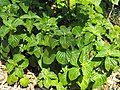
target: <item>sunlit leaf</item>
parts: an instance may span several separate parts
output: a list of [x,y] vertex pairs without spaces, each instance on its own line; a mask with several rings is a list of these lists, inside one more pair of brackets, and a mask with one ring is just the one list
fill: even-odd
[[111,68],[112,69],[116,66],[117,66],[118,63],[117,62],[114,58],[106,57],[105,62],[105,68],[108,72]]
[[24,77],[20,79],[20,85],[24,87],[27,87],[30,82],[29,79],[30,78]]
[[21,54],[14,54],[13,59],[15,62],[18,62],[25,58],[25,56]]
[[24,74],[24,72],[22,68],[18,67],[16,69],[15,67],[15,72],[17,76],[21,78]]
[[[68,75],[70,80],[71,80],[71,81],[76,79],[80,74],[79,68],[72,67],[69,71]],[[73,74],[73,72],[74,72],[74,73]]]
[[4,26],[1,26],[0,31],[0,37],[3,38],[4,38],[5,35],[10,31],[8,27]]
[[75,50],[71,52],[71,54],[70,63],[75,66],[78,66],[78,60],[80,53],[80,51],[79,50]]
[[72,33],[75,35],[77,36],[75,37],[79,37],[80,36],[82,31],[82,27],[78,26],[76,26],[72,29]]

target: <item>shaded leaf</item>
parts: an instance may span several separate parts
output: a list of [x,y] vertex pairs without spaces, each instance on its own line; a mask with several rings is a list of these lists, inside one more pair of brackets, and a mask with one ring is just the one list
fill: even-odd
[[63,64],[63,65],[68,63],[68,59],[66,53],[64,52],[58,51],[56,55],[56,57],[57,61],[61,64]]
[[30,11],[29,10],[28,14],[25,14],[19,18],[26,19],[30,19],[37,18],[41,18],[39,16],[34,13]]
[[61,36],[60,39],[60,44],[61,44],[63,48],[67,49],[70,45],[68,38],[66,37]]
[[13,47],[19,46],[18,45],[20,40],[19,36],[15,35],[10,35],[8,39],[8,43]]
[[43,63],[47,64],[51,64],[54,60],[55,58],[55,54],[52,54],[50,57],[48,50],[46,49],[43,55]]

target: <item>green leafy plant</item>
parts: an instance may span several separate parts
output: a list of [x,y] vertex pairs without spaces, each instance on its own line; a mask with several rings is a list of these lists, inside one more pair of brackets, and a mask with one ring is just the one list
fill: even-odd
[[24,73],[24,69],[31,67],[38,69],[37,75],[38,73],[38,84],[40,87],[51,88],[59,90],[66,90],[68,89],[73,90],[78,89],[82,90],[89,89],[93,89],[98,87],[102,85],[106,82],[106,79],[111,72],[111,71],[115,71],[119,68],[120,60],[120,27],[116,25],[114,25],[110,22],[109,17],[107,20],[106,11],[108,15],[110,7],[106,4],[113,5],[118,5],[119,0],[106,0],[107,2],[100,0],[55,0],[10,0],[12,1],[6,0],[1,0],[0,3],[0,59],[5,60],[7,69],[9,75],[7,81],[7,83],[11,85],[19,81],[21,86],[25,87],[30,83],[27,77],[23,77]]
[[6,67],[6,68],[8,72],[9,76],[7,80],[7,83],[10,84],[10,85],[15,83],[18,79],[23,77],[24,73],[23,69],[25,69],[29,64],[28,58],[27,60],[24,55],[20,54],[14,54],[13,59],[11,59],[7,60]]
[[29,78],[25,77],[24,77],[20,79],[20,85],[24,87],[27,87],[29,83]]

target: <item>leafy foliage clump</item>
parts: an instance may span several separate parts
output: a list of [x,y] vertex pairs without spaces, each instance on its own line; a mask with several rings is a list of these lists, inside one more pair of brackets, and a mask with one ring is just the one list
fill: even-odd
[[[88,0],[0,0],[0,53],[1,59],[6,60],[6,65],[8,72],[9,76],[7,82],[7,83],[11,85],[20,80],[20,84],[25,88],[30,81],[23,77],[25,69],[29,67],[38,68],[38,85],[41,87],[50,88],[54,88],[58,90],[65,90],[69,89],[72,90],[79,89],[83,90],[87,89],[96,88],[101,85],[105,83],[106,79],[112,71],[116,71],[119,68],[120,60],[120,27],[111,23],[109,19],[106,18],[106,11],[113,5],[118,5],[119,0]],[[110,5],[107,7],[108,3]],[[26,80],[26,82],[23,81]]]

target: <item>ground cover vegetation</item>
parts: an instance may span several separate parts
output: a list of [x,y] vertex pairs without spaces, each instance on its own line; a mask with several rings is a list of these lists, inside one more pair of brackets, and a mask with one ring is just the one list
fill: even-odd
[[119,12],[116,11],[119,10],[119,5],[118,7],[119,0],[0,0],[0,58],[6,62],[6,66],[9,76],[7,82],[10,86],[16,82],[20,82],[21,86],[26,87],[30,80],[23,76],[27,69],[32,69],[37,77],[39,87],[52,88],[56,90],[66,90],[68,89],[73,90],[78,89],[82,90],[89,89],[91,90],[106,83],[106,78],[110,75],[112,71],[116,71],[119,67],[120,61],[120,34]]

